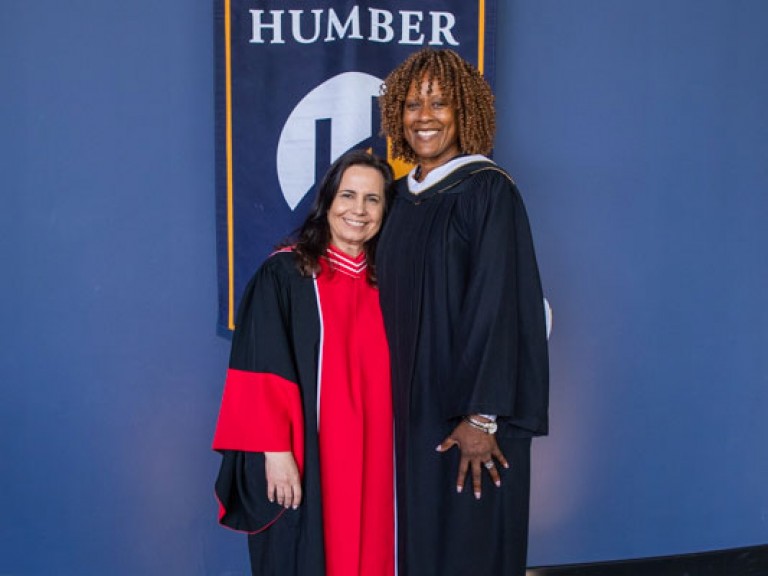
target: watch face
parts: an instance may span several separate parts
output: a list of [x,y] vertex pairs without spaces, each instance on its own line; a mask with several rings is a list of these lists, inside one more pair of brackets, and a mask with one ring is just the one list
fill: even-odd
[[497,431],[498,426],[496,422],[489,422],[488,425],[488,430],[490,434],[495,434]]

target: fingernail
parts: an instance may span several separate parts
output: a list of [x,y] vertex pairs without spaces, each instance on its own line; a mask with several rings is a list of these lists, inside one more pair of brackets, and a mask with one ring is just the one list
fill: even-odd
[[502,486],[501,485],[501,481],[496,481],[495,484],[498,487]]
[[479,492],[475,492],[475,494],[474,492],[475,498],[479,500],[481,497],[481,493]]
[[505,469],[509,469],[509,467],[510,467],[508,463],[506,463],[503,465]]
[[457,485],[456,489],[457,493],[461,493],[462,491],[462,486]]
[[436,447],[436,451],[440,452],[441,450],[441,445],[439,445]]

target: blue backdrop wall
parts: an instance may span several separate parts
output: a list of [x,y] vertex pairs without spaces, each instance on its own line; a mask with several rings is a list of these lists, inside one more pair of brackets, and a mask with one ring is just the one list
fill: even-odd
[[[529,208],[547,292],[556,312],[552,348],[552,436],[535,442],[530,564],[541,565],[661,555],[768,543],[768,269],[765,256],[768,245],[768,67],[768,4],[760,0],[589,0],[507,0],[499,12],[497,159],[515,175]],[[3,269],[0,297],[0,573],[18,575],[246,574],[247,562],[243,539],[216,526],[212,485],[219,459],[209,451],[229,343],[216,335],[214,224],[212,11],[210,2],[6,0],[0,16],[0,259]]]

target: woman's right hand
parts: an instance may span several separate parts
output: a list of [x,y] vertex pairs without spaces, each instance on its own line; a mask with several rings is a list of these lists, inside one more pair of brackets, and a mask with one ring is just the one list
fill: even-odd
[[289,452],[265,452],[265,469],[267,484],[267,497],[270,502],[276,502],[286,508],[296,509],[300,505],[302,497],[301,480],[293,454]]

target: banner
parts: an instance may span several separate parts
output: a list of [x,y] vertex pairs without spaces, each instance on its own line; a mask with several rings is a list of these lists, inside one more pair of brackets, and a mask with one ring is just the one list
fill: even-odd
[[[377,97],[384,77],[410,54],[424,47],[453,49],[481,70],[493,87],[493,35],[496,0],[377,0],[373,2],[288,0],[215,0],[216,182],[219,305],[218,324],[221,331],[233,330],[238,298],[249,279],[276,244],[300,226],[315,194],[315,185],[337,157],[353,148],[366,148],[386,157],[386,143],[381,137]],[[403,173],[403,167],[394,165],[397,172]]]

